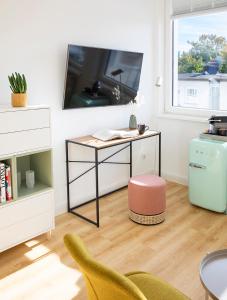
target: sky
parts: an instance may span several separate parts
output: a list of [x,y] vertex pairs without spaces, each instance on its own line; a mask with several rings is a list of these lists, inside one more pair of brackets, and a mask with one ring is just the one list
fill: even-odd
[[215,34],[219,36],[223,36],[227,38],[227,12],[226,12],[216,14],[188,17],[181,19],[177,20],[178,31],[179,51],[187,51],[190,49],[190,45],[187,42],[188,40],[192,41],[196,41],[201,34]]

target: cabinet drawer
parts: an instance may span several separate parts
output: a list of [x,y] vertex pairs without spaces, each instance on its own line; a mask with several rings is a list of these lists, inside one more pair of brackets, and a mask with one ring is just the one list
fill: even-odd
[[41,128],[50,127],[50,122],[49,109],[47,108],[42,108],[44,109],[25,110],[17,111],[1,112],[0,115],[0,134],[13,132],[20,131],[35,129]]
[[35,217],[31,219],[25,220],[19,223],[13,225],[5,229],[0,229],[0,252],[1,252],[20,243],[24,242],[36,236],[49,231],[50,230],[54,228],[54,221],[53,216],[49,213],[45,213],[43,214]]
[[31,130],[28,131],[14,132],[7,134],[0,134],[0,145],[1,143],[0,152],[0,156],[8,155],[8,156],[13,153],[17,153],[27,151],[35,150],[41,148],[47,148],[51,146],[50,128],[45,128],[41,129]]
[[9,227],[15,224],[18,224],[23,221],[48,212],[50,214],[54,215],[53,192],[52,190],[39,195],[37,195],[13,202],[8,205],[0,207],[0,230],[4,228],[7,232]]

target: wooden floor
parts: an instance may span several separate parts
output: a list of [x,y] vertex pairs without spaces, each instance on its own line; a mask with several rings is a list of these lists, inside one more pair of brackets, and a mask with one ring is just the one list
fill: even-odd
[[[74,299],[83,300],[87,299],[84,283],[80,273],[65,249],[62,241],[65,233],[72,232],[80,235],[95,258],[123,273],[133,270],[142,270],[158,275],[176,287],[195,300],[204,299],[204,291],[200,283],[198,270],[201,259],[208,252],[218,249],[227,248],[227,216],[207,211],[190,205],[187,198],[187,187],[168,182],[167,195],[167,217],[164,223],[152,227],[137,225],[129,220],[127,214],[127,189],[123,190],[104,198],[101,202],[101,229],[82,221],[70,214],[65,214],[57,218],[56,227],[51,240],[47,241],[44,235],[0,254],[0,300],[37,299],[41,300],[56,299],[65,300]],[[80,210],[92,217],[92,204]]]

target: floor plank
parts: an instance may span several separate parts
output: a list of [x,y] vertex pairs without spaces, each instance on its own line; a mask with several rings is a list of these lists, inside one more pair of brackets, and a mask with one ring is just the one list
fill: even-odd
[[[153,226],[144,226],[135,224],[128,219],[127,206],[127,190],[122,190],[104,198],[100,203],[101,213],[101,229],[85,222],[70,214],[60,215],[56,220],[56,228],[53,233],[52,239],[48,241],[44,235],[13,248],[0,254],[0,300],[7,300],[55,299],[64,300],[75,299],[82,300],[86,299],[86,292],[83,279],[76,265],[67,252],[63,244],[63,237],[66,232],[73,232],[79,234],[95,258],[122,273],[134,270],[141,270],[153,273],[161,277],[193,299],[198,300],[204,299],[204,292],[199,279],[199,265],[202,258],[206,253],[218,249],[227,248],[226,234],[227,230],[227,216],[211,212],[189,205],[186,187],[175,183],[167,183],[167,215],[164,223]],[[90,217],[94,217],[93,203],[79,210]]]

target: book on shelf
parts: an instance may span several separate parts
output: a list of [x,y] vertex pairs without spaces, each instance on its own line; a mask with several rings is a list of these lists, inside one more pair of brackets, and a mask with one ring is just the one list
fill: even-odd
[[12,200],[12,194],[11,179],[11,167],[8,165],[6,165],[5,168],[5,174],[6,190],[6,200],[8,201]]
[[12,200],[12,190],[11,181],[12,183],[11,176],[11,167],[2,162],[0,162],[0,203],[5,203],[8,201]]
[[0,203],[5,203],[6,201],[6,187],[5,168],[5,164],[1,162],[0,163],[0,191],[1,195],[0,199]]

